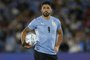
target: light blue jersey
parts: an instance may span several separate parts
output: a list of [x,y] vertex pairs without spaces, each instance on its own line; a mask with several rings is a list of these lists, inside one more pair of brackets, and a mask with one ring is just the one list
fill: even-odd
[[35,46],[35,49],[36,51],[44,53],[49,54],[55,55],[56,53],[54,50],[55,44],[57,40],[57,30],[60,30],[61,28],[61,24],[59,20],[60,19],[58,19],[54,17],[50,16],[50,19],[49,20],[45,20],[41,15],[40,17],[38,17],[31,22],[28,26],[28,28],[32,29],[30,30],[35,30],[36,32],[37,37],[38,35],[38,41]]

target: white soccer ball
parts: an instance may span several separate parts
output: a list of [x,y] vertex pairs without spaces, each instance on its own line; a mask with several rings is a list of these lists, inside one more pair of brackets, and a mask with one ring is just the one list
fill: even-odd
[[34,46],[37,42],[37,36],[33,33],[28,33],[26,36],[26,43],[29,43],[29,45]]

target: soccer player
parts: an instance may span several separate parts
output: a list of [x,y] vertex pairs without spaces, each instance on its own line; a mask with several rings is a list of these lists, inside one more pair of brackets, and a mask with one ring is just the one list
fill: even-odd
[[35,60],[58,60],[57,55],[57,54],[59,50],[60,45],[63,38],[62,35],[62,31],[61,24],[59,19],[52,16],[51,17],[52,10],[53,12],[52,3],[47,1],[45,3],[44,1],[41,5],[41,9],[42,15],[38,17],[31,21],[29,25],[22,31],[21,38],[22,44],[24,44],[24,47],[29,48],[33,47],[27,44],[25,46],[24,42],[25,44],[25,38],[27,33],[30,32],[34,33],[38,36],[38,40],[35,46],[34,51],[34,56]]

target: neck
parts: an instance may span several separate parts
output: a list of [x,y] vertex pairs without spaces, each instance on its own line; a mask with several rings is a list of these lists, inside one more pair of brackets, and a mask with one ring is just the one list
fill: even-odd
[[50,18],[50,16],[45,17],[45,16],[42,15],[42,17],[46,19],[47,20],[51,19]]

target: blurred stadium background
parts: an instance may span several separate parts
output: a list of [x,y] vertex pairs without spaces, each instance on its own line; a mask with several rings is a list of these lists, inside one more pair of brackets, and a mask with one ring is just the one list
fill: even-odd
[[[61,45],[60,50],[60,55],[59,55],[62,60],[65,60],[69,58],[67,57],[71,58],[70,56],[73,56],[72,58],[75,56],[72,55],[74,54],[78,55],[74,58],[79,58],[77,57],[80,56],[80,58],[85,58],[83,57],[87,56],[85,60],[88,60],[90,53],[90,0],[48,0],[49,1],[54,3],[54,7],[55,5],[53,16],[54,16],[60,19],[61,23],[62,23],[63,35],[64,39]],[[39,8],[38,8],[40,3],[43,1],[47,1],[47,0],[4,0],[0,0],[0,54],[1,52],[0,56],[3,56],[1,55],[5,56],[5,54],[10,53],[12,53],[17,54],[15,56],[19,53],[21,53],[22,56],[23,53],[27,53],[25,54],[27,55],[29,60],[30,60],[29,54],[31,53],[32,55],[32,49],[26,49],[21,46],[20,36],[21,32],[30,22],[31,21],[35,18],[41,14]],[[0,60],[4,60],[3,58],[1,59]],[[73,59],[71,59],[71,60],[75,60]],[[3,54],[1,53],[4,53],[4,55]],[[66,59],[63,58],[65,58],[66,56]],[[84,59],[80,59],[83,60],[84,60]],[[79,59],[76,59],[77,60]]]

